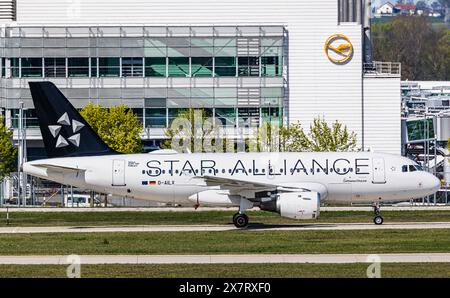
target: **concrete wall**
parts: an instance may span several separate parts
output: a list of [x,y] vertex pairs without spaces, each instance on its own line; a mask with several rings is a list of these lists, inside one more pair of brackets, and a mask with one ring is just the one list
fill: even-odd
[[364,80],[364,106],[365,114],[364,118],[365,130],[365,146],[375,151],[386,152],[397,154],[401,154],[401,117],[400,119],[401,109],[400,78],[378,77],[366,77]]

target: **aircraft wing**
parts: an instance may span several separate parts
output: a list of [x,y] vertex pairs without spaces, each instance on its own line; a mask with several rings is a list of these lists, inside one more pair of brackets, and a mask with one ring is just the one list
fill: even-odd
[[198,177],[198,179],[202,179],[206,184],[208,186],[219,186],[223,189],[237,189],[235,188],[241,189],[258,190],[273,189],[277,187],[275,184],[268,184],[247,180],[238,179],[221,177],[215,176],[209,176],[205,175],[207,176]]
[[208,186],[218,186],[222,189],[230,190],[228,191],[233,192],[238,192],[243,190],[248,191],[270,191],[279,190],[291,192],[296,191],[316,191],[326,196],[327,192],[326,188],[323,184],[317,183],[288,183],[290,184],[282,183],[263,183],[259,182],[245,179],[240,179],[228,178],[217,176],[209,176],[207,175],[196,178],[198,179],[202,179],[204,183]]

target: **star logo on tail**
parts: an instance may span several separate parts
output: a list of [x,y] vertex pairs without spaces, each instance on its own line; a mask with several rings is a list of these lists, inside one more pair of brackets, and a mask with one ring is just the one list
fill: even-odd
[[[57,139],[55,147],[58,148],[62,148],[70,145],[70,143],[79,148],[80,142],[80,135],[79,131],[86,125],[74,119],[73,118],[71,122],[67,112],[59,118],[56,125],[49,125],[48,128],[53,138]],[[62,126],[71,126],[73,135],[66,138],[60,134]]]

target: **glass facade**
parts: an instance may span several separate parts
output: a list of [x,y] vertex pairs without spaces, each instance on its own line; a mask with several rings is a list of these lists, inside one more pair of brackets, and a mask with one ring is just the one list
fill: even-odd
[[[10,59],[11,63],[10,69],[13,77],[91,77],[97,77],[97,73],[102,77],[178,77],[233,77],[237,76],[268,77],[280,77],[282,74],[282,64],[279,57],[254,57],[156,57],[147,57],[143,58],[127,57],[109,57],[91,58],[91,75],[89,72],[89,58],[79,58],[75,57],[61,58],[44,58],[44,72],[42,72],[42,59],[38,58],[14,58]],[[3,69],[3,77],[6,70]],[[98,72],[97,69],[97,60],[98,62]]]
[[18,74],[22,77],[41,77],[43,76],[42,67],[42,58],[21,58],[19,63],[20,69],[18,70]]
[[[24,110],[23,111],[23,117],[24,121],[23,122],[25,127],[28,128],[38,128],[39,126],[38,120],[34,109],[26,109]],[[18,128],[19,124],[19,109],[11,109],[11,126],[14,128]]]
[[101,57],[103,58],[98,58],[98,73],[100,77],[119,77],[120,75],[120,58],[117,57],[113,58],[105,58]]
[[143,59],[141,58],[129,57],[125,57],[123,58],[122,59],[122,76],[125,77],[142,77],[143,75]]
[[89,76],[89,58],[68,58],[68,77],[85,77]]
[[66,59],[64,58],[44,58],[44,66],[45,64],[44,73],[44,77],[66,77]]
[[23,100],[27,109],[28,127],[35,127],[32,103],[26,81],[38,78],[53,80],[78,110],[89,101],[106,106],[126,104],[137,114],[144,129],[158,129],[162,132],[181,111],[190,108],[204,109],[209,116],[214,117],[227,128],[257,125],[264,121],[283,121],[287,83],[285,59],[287,30],[281,26],[204,26],[192,27],[124,26],[24,27],[6,26],[2,39],[1,79],[9,83],[0,94],[0,102],[7,111],[13,126],[17,126],[18,101]]

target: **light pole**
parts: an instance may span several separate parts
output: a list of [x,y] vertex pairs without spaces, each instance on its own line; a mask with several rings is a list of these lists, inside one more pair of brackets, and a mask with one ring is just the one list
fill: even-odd
[[[425,129],[425,140],[426,138],[425,147],[425,156],[427,165],[426,167],[428,172],[432,173],[433,175],[437,176],[437,132],[435,128],[437,128],[437,115],[434,113],[429,113],[427,107],[424,115],[425,123],[424,127]],[[430,169],[430,154],[431,156],[430,147],[430,142],[433,142],[434,147],[433,150],[433,162],[434,166],[432,172]],[[430,137],[430,124],[428,118],[433,120],[431,124],[433,128],[434,135]],[[436,205],[437,203],[437,195],[438,194],[434,193],[433,198],[433,204]],[[428,198],[428,204],[429,202],[429,196]]]
[[17,163],[18,171],[18,196],[17,205],[19,206],[21,205],[25,207],[26,205],[26,190],[27,178],[25,174],[24,176],[23,169],[23,165],[26,160],[26,133],[25,129],[26,125],[24,114],[24,104],[22,100],[19,102],[18,137],[18,165]]
[[[1,208],[4,204],[4,183],[6,182],[2,181],[0,184],[0,206]],[[5,120],[3,116],[4,109],[0,107],[0,117],[3,117],[2,120]]]
[[22,128],[23,120],[22,122],[23,114],[23,102],[22,99],[19,103],[18,127],[18,153],[17,168],[18,186],[17,191],[18,195],[17,200],[17,205],[19,208],[21,204],[22,192],[22,176],[21,178],[22,163],[23,159],[22,158],[23,151],[22,134]]
[[22,165],[21,169],[22,177],[22,186],[23,194],[22,192],[23,198],[22,202],[24,207],[28,206],[27,205],[27,189],[28,175],[23,172],[23,165],[27,160],[27,133],[26,129],[27,125],[26,113],[24,113],[24,111],[28,110],[23,108],[23,102],[22,105]]
[[150,140],[150,125],[147,125],[145,129],[147,137],[147,140]]

